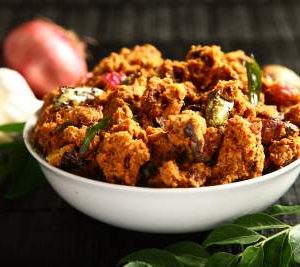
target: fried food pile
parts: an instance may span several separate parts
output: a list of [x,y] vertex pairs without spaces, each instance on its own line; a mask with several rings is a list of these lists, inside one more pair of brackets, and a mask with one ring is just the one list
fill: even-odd
[[[300,79],[295,73],[284,67],[262,69],[262,91],[257,93],[258,104],[251,102],[249,80],[253,75],[245,66],[255,60],[241,51],[225,53],[217,46],[192,46],[183,61],[164,59],[161,54],[154,46],[147,44],[129,49],[123,47],[119,53],[112,53],[97,64],[85,83],[74,88],[66,87],[58,88],[46,96],[44,105],[38,116],[38,121],[33,130],[32,139],[35,146],[45,157],[50,164],[75,174],[112,183],[134,186],[163,187],[196,187],[225,184],[257,177],[283,167],[300,157],[300,139],[299,135],[300,117]],[[286,75],[280,75],[285,71],[294,74],[293,80],[286,79]]]

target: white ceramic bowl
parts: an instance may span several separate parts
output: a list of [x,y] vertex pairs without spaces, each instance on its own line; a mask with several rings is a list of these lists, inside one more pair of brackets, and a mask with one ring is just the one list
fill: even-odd
[[36,115],[27,121],[24,131],[24,138],[26,146],[31,154],[39,163],[47,179],[57,193],[72,206],[89,216],[111,225],[133,230],[157,233],[182,233],[206,230],[245,214],[263,210],[280,198],[291,186],[297,178],[300,170],[300,159],[277,171],[257,178],[230,184],[198,188],[164,189],[133,187],[106,183],[89,179],[74,175],[49,165],[33,148],[29,141],[29,133],[36,121]]

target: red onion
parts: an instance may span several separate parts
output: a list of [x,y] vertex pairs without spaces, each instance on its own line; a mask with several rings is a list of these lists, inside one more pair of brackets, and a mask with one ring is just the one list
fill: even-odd
[[20,72],[25,78],[34,92],[38,97],[42,97],[48,92],[52,90],[57,86],[62,85],[67,85],[72,86],[78,81],[86,77],[87,73],[87,69],[85,49],[85,44],[79,40],[75,34],[49,21],[40,19],[35,19],[19,26],[11,31],[6,38],[3,46],[4,50],[3,52],[4,60],[7,66]]
[[266,65],[263,69],[263,91],[265,95],[267,103],[274,104],[282,106],[290,106],[296,104],[300,102],[300,77],[293,71],[283,66],[279,65]]
[[103,75],[103,81],[106,86],[110,88],[114,88],[119,85],[126,79],[126,75],[122,72],[108,72]]

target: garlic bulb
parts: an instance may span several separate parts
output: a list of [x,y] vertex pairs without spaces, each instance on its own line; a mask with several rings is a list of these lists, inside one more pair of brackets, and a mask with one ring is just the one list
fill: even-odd
[[0,124],[3,124],[15,122],[22,122],[27,120],[37,109],[41,107],[42,101],[36,99],[28,84],[24,78],[17,72],[13,70],[6,68],[0,68]]

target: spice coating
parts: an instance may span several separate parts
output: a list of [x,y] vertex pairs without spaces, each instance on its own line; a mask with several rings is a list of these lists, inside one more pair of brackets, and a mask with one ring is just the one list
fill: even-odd
[[[258,103],[249,102],[249,89],[246,64],[251,64],[253,59],[240,50],[226,53],[217,46],[192,46],[185,59],[181,61],[162,58],[162,54],[153,46],[148,44],[130,49],[124,48],[118,53],[114,52],[99,62],[86,82],[74,88],[59,87],[46,96],[32,135],[33,143],[50,164],[76,174],[113,183],[134,186],[167,187],[197,187],[222,184],[254,178],[283,167],[300,157],[299,117],[300,91],[295,87],[291,89],[294,101],[282,101],[281,95],[270,94],[273,85],[262,72],[262,92],[255,92]],[[90,128],[96,125],[102,125],[89,136]],[[285,92],[290,89],[284,87],[280,87]],[[81,149],[84,142],[86,149]]]

